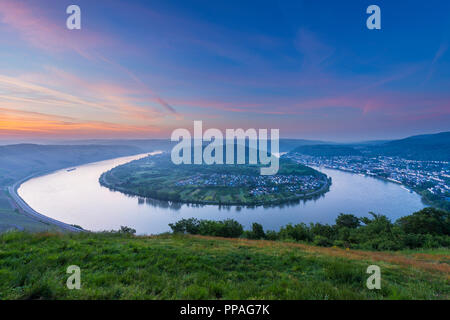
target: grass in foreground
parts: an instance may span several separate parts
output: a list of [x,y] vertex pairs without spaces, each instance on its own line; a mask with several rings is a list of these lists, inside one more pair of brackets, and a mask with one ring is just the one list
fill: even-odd
[[[0,235],[0,299],[7,299],[449,299],[449,265],[440,259],[441,255],[448,255],[448,249],[441,250],[437,257],[429,252],[422,253],[422,257],[415,257],[413,253],[379,253],[373,260],[370,252],[323,248],[293,243],[177,235],[164,235],[153,237],[136,237],[127,235],[106,233],[102,234],[31,234],[20,232],[11,232]],[[368,276],[365,272],[370,263],[380,265],[382,276],[382,290],[368,290],[365,283]],[[78,265],[81,269],[81,290],[67,290],[66,285],[68,265]]]

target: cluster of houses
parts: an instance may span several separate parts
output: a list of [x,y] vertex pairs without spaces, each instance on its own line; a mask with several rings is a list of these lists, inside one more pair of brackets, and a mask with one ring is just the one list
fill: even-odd
[[310,175],[301,176],[297,175],[273,175],[269,176],[257,175],[253,176],[247,175],[223,174],[215,174],[198,174],[187,179],[181,180],[174,184],[178,186],[185,186],[187,185],[204,187],[206,186],[229,187],[250,187],[249,193],[256,196],[261,195],[281,192],[285,191],[289,192],[302,193],[309,192],[321,188],[325,182],[318,177]]
[[321,166],[377,177],[384,178],[393,182],[400,183],[410,188],[422,186],[426,186],[431,193],[445,195],[450,193],[450,163],[445,161],[424,161],[408,160],[396,157],[386,157],[382,156],[374,157],[352,156],[316,157],[296,154],[291,157],[295,160],[306,165]]

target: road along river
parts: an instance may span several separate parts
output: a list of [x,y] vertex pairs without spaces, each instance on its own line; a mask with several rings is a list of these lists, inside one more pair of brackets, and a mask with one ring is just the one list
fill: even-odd
[[210,205],[204,206],[174,203],[130,196],[102,187],[99,183],[99,178],[102,173],[118,165],[143,157],[144,155],[125,157],[78,166],[75,170],[60,170],[50,174],[30,179],[22,184],[17,191],[21,198],[35,211],[53,219],[69,224],[79,225],[88,230],[96,231],[118,229],[122,226],[128,226],[137,230],[138,234],[155,234],[170,231],[168,224],[184,218],[191,218],[220,220],[228,218],[236,219],[248,229],[253,221],[261,223],[266,230],[276,230],[289,223],[309,222],[333,223],[339,213],[350,213],[360,216],[367,216],[369,211],[386,215],[393,220],[421,209],[425,206],[418,195],[397,184],[346,172],[322,168],[315,168],[332,178],[330,191],[316,199],[272,207],[259,207],[251,208],[235,206],[226,207]]

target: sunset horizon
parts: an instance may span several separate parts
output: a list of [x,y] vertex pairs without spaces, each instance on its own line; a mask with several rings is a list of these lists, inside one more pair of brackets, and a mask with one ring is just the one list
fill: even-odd
[[[83,13],[81,30],[68,30],[65,26],[67,1],[60,1],[52,6],[37,6],[36,2],[4,0],[0,8],[1,53],[0,58],[0,140],[128,138],[168,138],[175,128],[191,128],[194,120],[203,120],[206,126],[216,128],[280,128],[280,137],[340,141],[354,141],[403,138],[414,135],[449,131],[450,116],[448,26],[443,9],[416,1],[405,10],[402,6],[383,1],[383,29],[369,31],[365,26],[365,4],[355,2],[327,4],[329,10],[322,12],[320,4],[304,3],[268,3],[259,10],[240,13],[228,6],[217,11],[214,5],[198,1],[195,10],[187,10],[181,2],[169,4],[135,1],[125,6],[119,3],[78,1]],[[395,23],[408,16],[408,23]]]

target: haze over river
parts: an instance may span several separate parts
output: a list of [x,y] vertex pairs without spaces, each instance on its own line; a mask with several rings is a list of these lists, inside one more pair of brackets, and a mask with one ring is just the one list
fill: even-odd
[[99,178],[102,173],[118,165],[143,157],[140,155],[120,158],[82,165],[71,171],[63,170],[29,180],[22,184],[17,193],[35,210],[54,219],[71,224],[79,225],[88,230],[96,231],[118,229],[122,226],[128,226],[136,229],[138,234],[155,234],[170,231],[168,224],[184,218],[191,218],[219,220],[230,218],[237,220],[248,230],[253,222],[261,223],[265,230],[276,230],[289,223],[305,223],[316,222],[332,224],[339,213],[350,213],[360,216],[367,216],[369,211],[386,215],[393,220],[421,209],[424,207],[419,195],[412,193],[400,185],[356,174],[323,168],[315,168],[332,178],[332,184],[329,192],[317,199],[274,207],[260,207],[250,208],[233,206],[229,207],[222,207],[210,205],[202,206],[167,202],[128,196],[117,191],[112,191],[100,185]]

